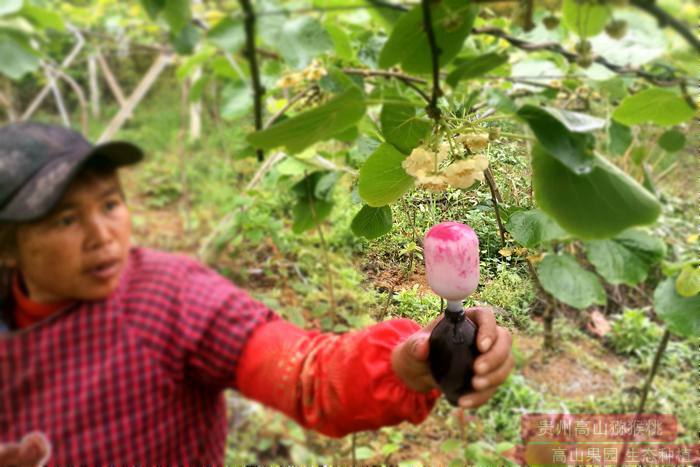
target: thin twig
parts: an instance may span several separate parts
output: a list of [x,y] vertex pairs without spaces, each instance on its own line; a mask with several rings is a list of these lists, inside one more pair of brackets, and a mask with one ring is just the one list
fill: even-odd
[[408,75],[398,72],[379,70],[368,70],[353,68],[344,68],[342,71],[347,74],[359,75],[366,77],[374,76],[386,78],[393,78],[398,80],[417,92],[426,102],[431,103],[431,98],[414,83],[426,84],[426,80]]
[[678,33],[698,52],[700,52],[700,39],[691,32],[686,25],[657,5],[654,0],[630,0],[630,4],[644,11],[653,16],[657,19],[660,28],[666,27],[670,27]]
[[641,414],[644,410],[645,405],[648,393],[659,366],[663,354],[670,338],[670,331],[666,329],[659,344],[648,378],[642,391],[641,399],[638,407],[637,414]]
[[313,197],[313,192],[309,196],[311,201],[309,204],[311,209],[312,217],[317,224],[316,228],[318,232],[324,258],[324,262],[326,263],[328,288],[329,298],[331,310],[331,315],[332,323],[335,324],[336,303],[334,294],[333,275],[332,267],[328,253],[328,248],[323,233],[322,223],[318,218]]
[[386,9],[392,9],[400,11],[404,11],[404,5],[407,7],[417,5],[417,3],[413,4],[392,4],[387,2],[377,1],[373,1],[372,4],[363,3],[361,4],[336,5],[330,6],[320,6],[289,9],[269,10],[261,11],[257,14],[260,16],[273,16],[282,15],[286,16],[294,14],[305,14],[332,11],[341,11],[375,9],[385,8]]
[[343,68],[341,72],[348,74],[355,75],[359,75],[367,77],[372,76],[376,76],[392,78],[396,78],[404,82],[409,81],[416,83],[424,84],[428,83],[425,79],[405,74],[400,72],[383,70],[378,70],[355,68]]
[[319,88],[315,85],[313,85],[303,90],[291,98],[279,111],[269,118],[265,124],[263,125],[263,129],[267,129],[273,124],[293,106],[297,102],[300,100],[312,90],[316,90]]
[[437,122],[440,118],[441,114],[437,104],[438,99],[442,94],[440,87],[440,73],[439,58],[441,51],[437,45],[432,23],[432,19],[430,5],[430,0],[422,0],[423,22],[424,27],[428,40],[431,53],[432,69],[432,76],[433,80],[432,93],[429,103],[426,109],[427,114]]
[[[255,39],[256,35],[255,30],[256,17],[250,0],[239,0],[245,15],[244,21],[246,36],[246,54],[250,67],[254,99],[255,128],[257,132],[263,129],[262,114],[262,99],[265,92],[261,84],[260,76],[255,45]],[[256,149],[258,161],[262,162],[264,158],[263,149]]]
[[497,191],[496,184],[492,173],[489,167],[484,172],[485,178],[489,187],[493,204],[500,235],[501,241],[501,246],[505,247],[506,242],[505,237],[505,229],[502,222],[500,214],[499,203],[499,195]]
[[[640,402],[634,420],[633,427],[637,425],[637,421],[640,415],[643,413],[648,393],[659,366],[663,354],[670,338],[670,331],[666,329],[658,346],[651,369],[642,391]],[[624,464],[627,453],[630,436],[626,436],[621,454],[620,465]]]

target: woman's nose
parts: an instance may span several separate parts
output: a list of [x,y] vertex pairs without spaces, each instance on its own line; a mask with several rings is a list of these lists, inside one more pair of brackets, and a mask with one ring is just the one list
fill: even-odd
[[101,216],[97,215],[88,219],[86,223],[86,245],[88,249],[100,248],[111,240],[111,235],[108,221]]

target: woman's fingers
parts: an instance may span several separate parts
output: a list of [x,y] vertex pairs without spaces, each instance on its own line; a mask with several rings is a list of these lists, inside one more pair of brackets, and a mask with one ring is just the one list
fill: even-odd
[[495,388],[504,382],[508,377],[515,364],[512,356],[509,356],[505,362],[499,367],[493,371],[487,374],[474,376],[472,379],[472,385],[476,391],[482,391],[491,388]]
[[475,361],[474,370],[476,375],[483,376],[501,367],[508,359],[511,355],[512,351],[512,337],[509,331],[502,327],[496,327],[496,337],[495,342],[487,352],[481,354]]
[[487,402],[495,393],[497,389],[496,388],[492,388],[485,391],[476,392],[465,395],[460,397],[458,401],[459,406],[465,408],[475,408],[480,406]]
[[497,329],[498,327],[492,310],[487,307],[474,307],[466,310],[467,315],[477,326],[477,345],[480,352],[488,352],[492,345],[498,338]]

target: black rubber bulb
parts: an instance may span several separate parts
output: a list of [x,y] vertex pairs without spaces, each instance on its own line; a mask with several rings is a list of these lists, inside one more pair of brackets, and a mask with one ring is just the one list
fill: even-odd
[[477,325],[466,316],[464,310],[454,311],[446,309],[442,318],[432,331],[429,340],[429,364],[433,377],[447,399],[453,406],[457,406],[459,397],[473,390],[471,381],[474,373],[474,362],[480,353],[476,345],[476,339]]

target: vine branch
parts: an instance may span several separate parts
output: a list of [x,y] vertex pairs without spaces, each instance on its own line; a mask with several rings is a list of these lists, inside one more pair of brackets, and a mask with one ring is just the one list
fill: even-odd
[[678,19],[671,15],[655,3],[655,0],[630,0],[630,4],[642,10],[656,18],[660,28],[666,27],[670,27],[683,37],[697,52],[700,52],[700,39],[696,36]]
[[375,76],[389,79],[392,78],[399,80],[419,94],[427,103],[431,104],[431,97],[426,94],[421,88],[416,85],[416,83],[426,84],[426,80],[398,72],[391,71],[350,68],[341,69],[345,74],[358,75],[366,77]]
[[[262,112],[262,99],[265,91],[261,84],[260,76],[255,45],[255,36],[256,17],[250,0],[239,0],[244,13],[244,22],[246,37],[246,54],[250,67],[254,99],[254,106],[255,128],[257,132],[263,129]],[[258,161],[263,161],[264,157],[262,149],[257,149],[256,152]]]
[[[472,29],[472,34],[480,34],[489,35],[501,38],[505,40],[515,47],[523,50],[530,51],[547,50],[562,55],[571,63],[578,61],[578,54],[565,50],[559,43],[553,42],[533,43],[511,36],[501,29],[494,27],[481,27]],[[596,56],[594,61],[604,66],[610,70],[618,74],[633,74],[654,84],[660,86],[675,86],[685,82],[685,78],[665,78],[639,69],[617,65],[610,62],[602,56]]]
[[435,35],[432,24],[432,19],[430,7],[430,0],[422,0],[423,21],[425,32],[426,32],[431,53],[432,65],[432,76],[433,80],[432,93],[429,103],[426,109],[427,114],[437,122],[440,118],[441,114],[437,104],[437,100],[442,94],[440,87],[440,77],[439,58],[441,51],[437,45]]

